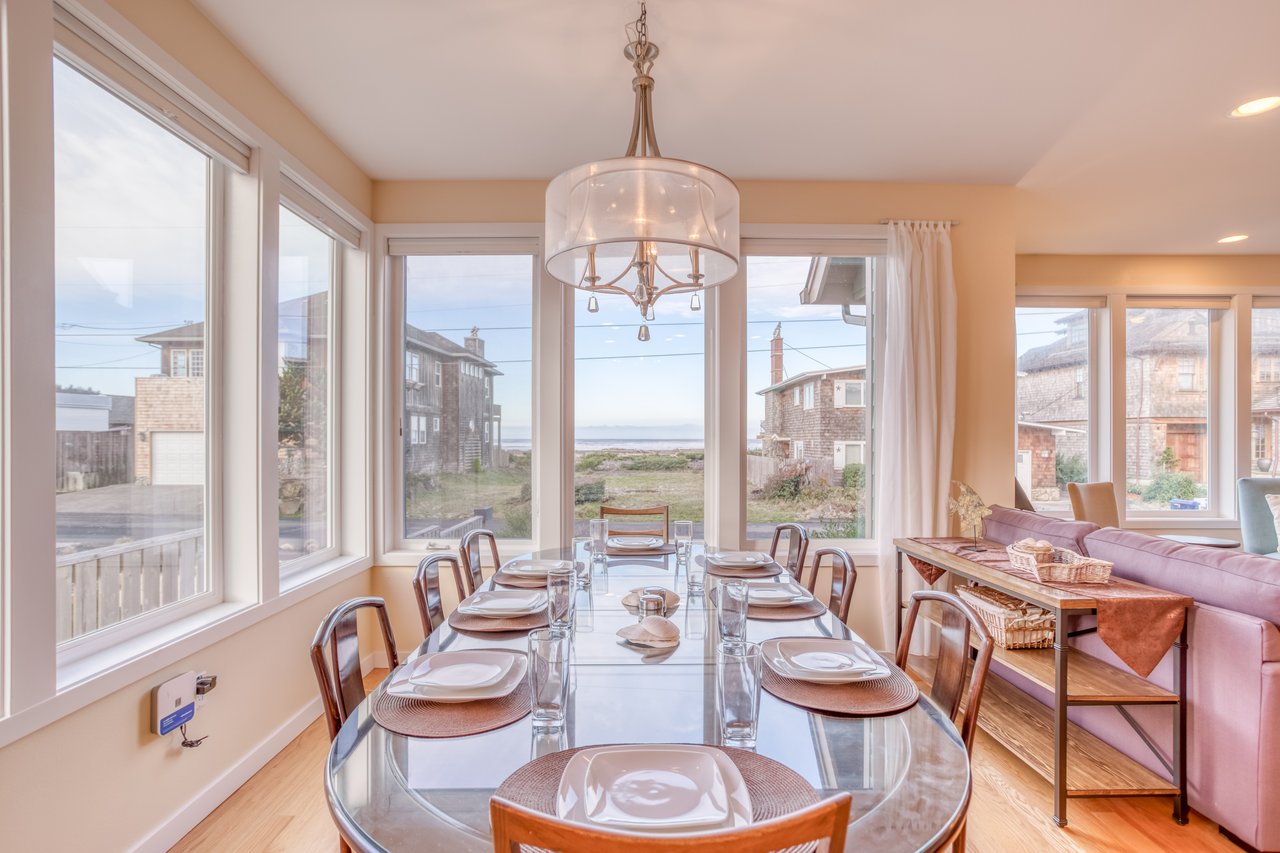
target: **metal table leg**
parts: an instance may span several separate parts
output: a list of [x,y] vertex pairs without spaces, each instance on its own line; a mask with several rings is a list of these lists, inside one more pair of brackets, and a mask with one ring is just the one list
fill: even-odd
[[1186,766],[1186,743],[1187,709],[1186,686],[1187,681],[1186,658],[1188,643],[1188,626],[1184,617],[1184,625],[1175,644],[1174,669],[1175,689],[1179,698],[1176,708],[1176,719],[1173,743],[1173,762],[1174,782],[1179,792],[1175,800],[1174,819],[1180,825],[1188,824],[1188,812]]
[[903,552],[899,548],[896,552],[896,582],[895,611],[895,633],[894,652],[900,644],[903,625],[903,618],[902,614],[903,606],[903,589],[902,570]]
[[1060,826],[1067,826],[1067,768],[1068,654],[1068,628],[1066,611],[1057,611],[1054,646],[1055,658],[1054,750],[1054,822]]

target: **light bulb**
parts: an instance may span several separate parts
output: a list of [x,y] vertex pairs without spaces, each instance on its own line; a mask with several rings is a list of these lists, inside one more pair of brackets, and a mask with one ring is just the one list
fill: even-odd
[[639,329],[637,339],[642,342],[646,342],[650,340],[650,333],[647,325],[641,325]]
[[599,313],[599,306],[598,301],[595,295],[591,295],[587,304],[587,311],[590,313]]
[[690,309],[693,311],[700,311],[701,307],[700,296],[696,292],[691,295]]

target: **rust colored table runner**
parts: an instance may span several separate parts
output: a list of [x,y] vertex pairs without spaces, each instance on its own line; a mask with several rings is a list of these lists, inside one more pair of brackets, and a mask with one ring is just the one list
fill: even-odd
[[[1093,599],[1096,606],[1098,633],[1103,642],[1138,675],[1145,677],[1153,670],[1178,637],[1184,625],[1186,610],[1194,601],[1190,597],[1118,578],[1113,575],[1107,584],[1045,583],[1041,585]],[[913,541],[939,549],[961,558],[1033,583],[1040,583],[1032,573],[1010,564],[1004,545],[984,540],[980,544],[988,550],[962,550],[973,545],[973,538],[938,537],[934,538],[917,538]],[[945,573],[944,569],[908,554],[913,567],[931,584]]]

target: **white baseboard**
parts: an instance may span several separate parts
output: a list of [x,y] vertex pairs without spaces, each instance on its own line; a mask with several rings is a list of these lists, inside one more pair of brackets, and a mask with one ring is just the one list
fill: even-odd
[[[308,702],[232,766],[189,801],[177,812],[164,821],[131,849],[136,853],[163,853],[171,848],[298,736],[322,714],[322,704],[318,695]],[[376,657],[381,654],[385,662],[385,652],[377,652],[362,659],[362,669],[366,671],[377,666]]]

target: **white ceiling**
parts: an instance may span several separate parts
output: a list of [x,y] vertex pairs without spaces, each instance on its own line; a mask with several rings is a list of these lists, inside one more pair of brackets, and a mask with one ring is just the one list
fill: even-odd
[[[1250,119],[1229,119],[1231,107],[1255,97],[1280,93],[1280,2],[1271,0],[989,0],[650,0],[650,34],[663,51],[654,70],[656,123],[663,154],[707,163],[738,179],[832,179],[1019,184],[1019,252],[1280,253],[1280,110]],[[630,66],[622,57],[623,25],[636,14],[635,0],[195,0],[196,4],[370,175],[378,179],[545,179],[581,162],[623,154],[631,122]],[[1215,239],[1234,232],[1253,235],[1245,243],[1220,247]]]

